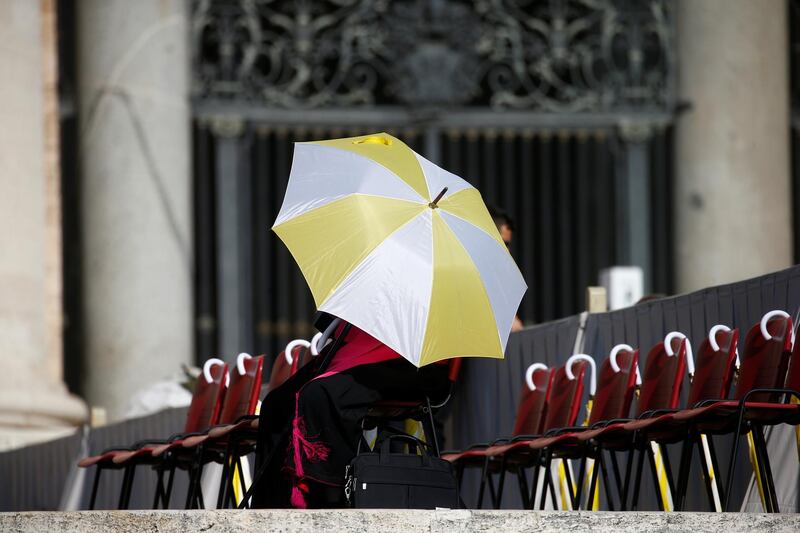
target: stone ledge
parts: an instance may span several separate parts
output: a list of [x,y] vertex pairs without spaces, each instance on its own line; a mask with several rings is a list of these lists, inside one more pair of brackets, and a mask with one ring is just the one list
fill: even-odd
[[534,531],[546,533],[567,531],[624,532],[638,533],[642,531],[710,533],[755,531],[769,533],[800,531],[800,514],[771,515],[751,513],[690,513],[511,511],[440,510],[436,511],[406,510],[323,510],[313,511],[285,510],[267,510],[247,511],[225,510],[221,511],[112,511],[0,513],[0,531],[19,532],[64,531],[89,532],[128,532],[149,531],[182,533],[186,531],[230,532],[235,531],[339,531],[352,532],[401,531],[405,533],[451,531]]

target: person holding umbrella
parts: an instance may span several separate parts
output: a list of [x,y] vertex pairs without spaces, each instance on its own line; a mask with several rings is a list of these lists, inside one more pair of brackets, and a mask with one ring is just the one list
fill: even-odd
[[345,506],[343,487],[345,467],[356,454],[362,434],[361,422],[371,405],[381,400],[421,397],[444,398],[448,391],[447,365],[433,364],[419,369],[384,344],[355,326],[337,320],[335,336],[343,340],[324,369],[312,364],[265,398],[259,426],[257,469],[265,460],[269,463],[254,492],[253,508],[336,508]]
[[256,469],[263,472],[254,491],[253,506],[340,506],[345,469],[362,437],[360,422],[370,405],[383,398],[401,399],[415,393],[433,394],[446,385],[446,368],[435,363],[456,357],[502,357],[514,317],[526,286],[478,192],[469,183],[431,163],[391,135],[381,134],[296,144],[286,196],[273,228],[292,253],[309,285],[318,310],[343,320],[336,328],[337,344],[326,367],[305,369],[265,398],[261,416]]

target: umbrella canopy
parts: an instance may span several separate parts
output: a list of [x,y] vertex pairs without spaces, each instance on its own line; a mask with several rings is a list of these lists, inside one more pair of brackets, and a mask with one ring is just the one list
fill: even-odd
[[479,192],[464,180],[423,158],[394,136],[382,134],[295,144],[294,156],[285,199],[273,228],[292,253],[309,285],[318,309],[348,321],[387,345],[418,366],[453,357],[502,357],[517,307],[527,287],[484,204]]

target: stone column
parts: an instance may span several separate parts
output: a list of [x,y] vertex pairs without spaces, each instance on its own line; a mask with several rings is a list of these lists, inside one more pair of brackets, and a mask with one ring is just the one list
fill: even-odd
[[679,87],[680,98],[691,103],[691,109],[678,118],[675,216],[677,289],[685,291],[738,280],[787,267],[792,261],[792,229],[790,211],[788,62],[787,7],[785,0],[754,2],[750,0],[680,0],[677,12]]
[[56,85],[56,44],[55,7],[53,1],[8,0],[0,3],[0,63],[3,69],[3,81],[0,85],[0,234],[0,370],[4,377],[0,392],[0,450],[59,436],[70,432],[86,418],[85,404],[68,393],[62,381],[61,318],[61,247],[58,157],[58,115]]
[[90,405],[105,407],[111,420],[120,418],[131,395],[151,383],[180,373],[181,364],[192,362],[192,270],[191,221],[188,3],[183,0],[84,0],[77,3],[79,86],[80,159],[82,172],[84,296],[87,372],[84,388]]

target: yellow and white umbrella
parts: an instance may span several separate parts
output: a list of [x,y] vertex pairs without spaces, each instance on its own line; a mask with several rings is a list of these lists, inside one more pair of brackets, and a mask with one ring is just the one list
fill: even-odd
[[292,253],[309,285],[318,309],[342,318],[375,337],[417,366],[453,357],[502,357],[514,317],[526,285],[487,211],[479,192],[464,180],[425,159],[395,137],[382,133],[373,135],[296,144],[286,196],[273,228]]

